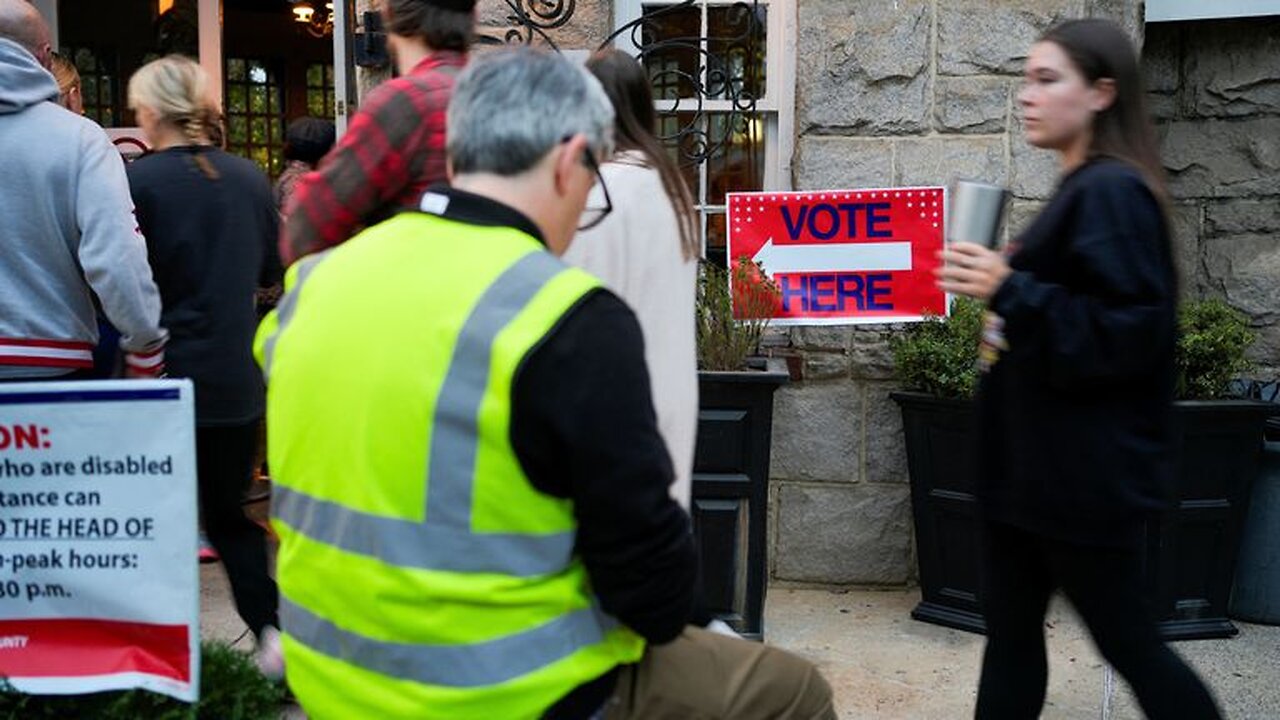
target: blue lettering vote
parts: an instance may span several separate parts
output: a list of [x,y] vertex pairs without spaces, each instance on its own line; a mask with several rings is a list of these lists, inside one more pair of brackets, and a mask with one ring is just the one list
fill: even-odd
[[854,273],[829,273],[825,274],[782,274],[780,285],[783,312],[792,312],[792,301],[798,301],[800,312],[843,312],[852,304],[857,311],[890,311],[895,308],[888,296],[891,290],[888,285],[892,276],[887,273],[862,274]]
[[862,237],[872,238],[889,237],[893,234],[883,226],[891,221],[888,213],[889,203],[841,203],[837,204],[821,203],[813,206],[799,205],[793,218],[792,208],[784,205],[780,209],[789,237],[797,241],[806,229],[812,237],[822,240],[832,239],[843,229],[845,238],[858,238],[858,217],[861,213],[863,228]]

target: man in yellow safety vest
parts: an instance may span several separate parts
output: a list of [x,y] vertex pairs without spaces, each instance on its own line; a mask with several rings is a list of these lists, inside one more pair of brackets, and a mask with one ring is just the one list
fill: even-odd
[[306,257],[289,270],[283,302],[260,327],[255,349],[268,377],[269,458],[276,484],[272,519],[281,541],[278,564],[286,672],[291,687],[311,718],[834,718],[829,687],[810,664],[775,649],[686,627],[694,601],[697,567],[688,517],[666,493],[673,469],[655,423],[639,325],[626,305],[590,276],[558,260],[580,225],[598,221],[611,207],[583,208],[611,146],[612,109],[591,75],[558,56],[524,49],[490,52],[460,76],[447,121],[453,187],[429,190],[418,211],[398,215],[332,250]]

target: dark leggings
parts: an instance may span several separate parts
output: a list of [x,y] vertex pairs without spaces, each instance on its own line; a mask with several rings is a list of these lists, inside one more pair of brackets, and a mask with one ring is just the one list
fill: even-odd
[[1141,550],[1085,546],[1051,540],[1005,525],[987,524],[984,542],[984,608],[988,631],[975,717],[982,719],[1030,720],[1039,717],[1045,698],[1048,669],[1043,622],[1052,590],[1060,587],[1085,622],[1102,655],[1131,686],[1146,716],[1155,719],[1203,720],[1221,718],[1212,695],[1193,671],[1161,641],[1143,590]]
[[276,585],[268,573],[264,530],[244,515],[241,499],[251,483],[258,425],[256,421],[246,425],[218,427],[203,426],[197,428],[197,454],[199,497],[204,527],[209,540],[219,555],[225,568],[239,615],[256,636],[269,624],[278,627],[277,610],[278,598]]

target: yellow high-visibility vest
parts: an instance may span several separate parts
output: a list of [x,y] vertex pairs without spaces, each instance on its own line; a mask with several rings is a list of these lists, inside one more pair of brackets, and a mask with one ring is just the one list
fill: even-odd
[[520,363],[599,281],[555,259],[536,239],[514,228],[477,226],[434,215],[407,213],[380,224],[333,250],[295,262],[286,277],[286,297],[259,329],[254,349],[268,379],[269,459],[274,485],[272,523],[280,538],[278,574],[287,675],[292,690],[312,719],[534,718],[575,687],[642,656],[645,641],[599,608],[582,562],[573,552],[576,529],[572,502],[537,491],[526,476],[510,444],[511,392]]

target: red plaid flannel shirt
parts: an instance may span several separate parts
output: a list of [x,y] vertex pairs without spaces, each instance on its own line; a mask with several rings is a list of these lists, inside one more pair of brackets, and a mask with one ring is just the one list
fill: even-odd
[[280,256],[287,264],[306,254],[342,243],[365,226],[381,221],[403,208],[416,207],[426,187],[445,180],[446,110],[457,74],[466,63],[466,54],[437,50],[419,63],[408,75],[392,79],[371,92],[353,117],[346,133],[313,173],[307,173],[297,182],[280,238]]

